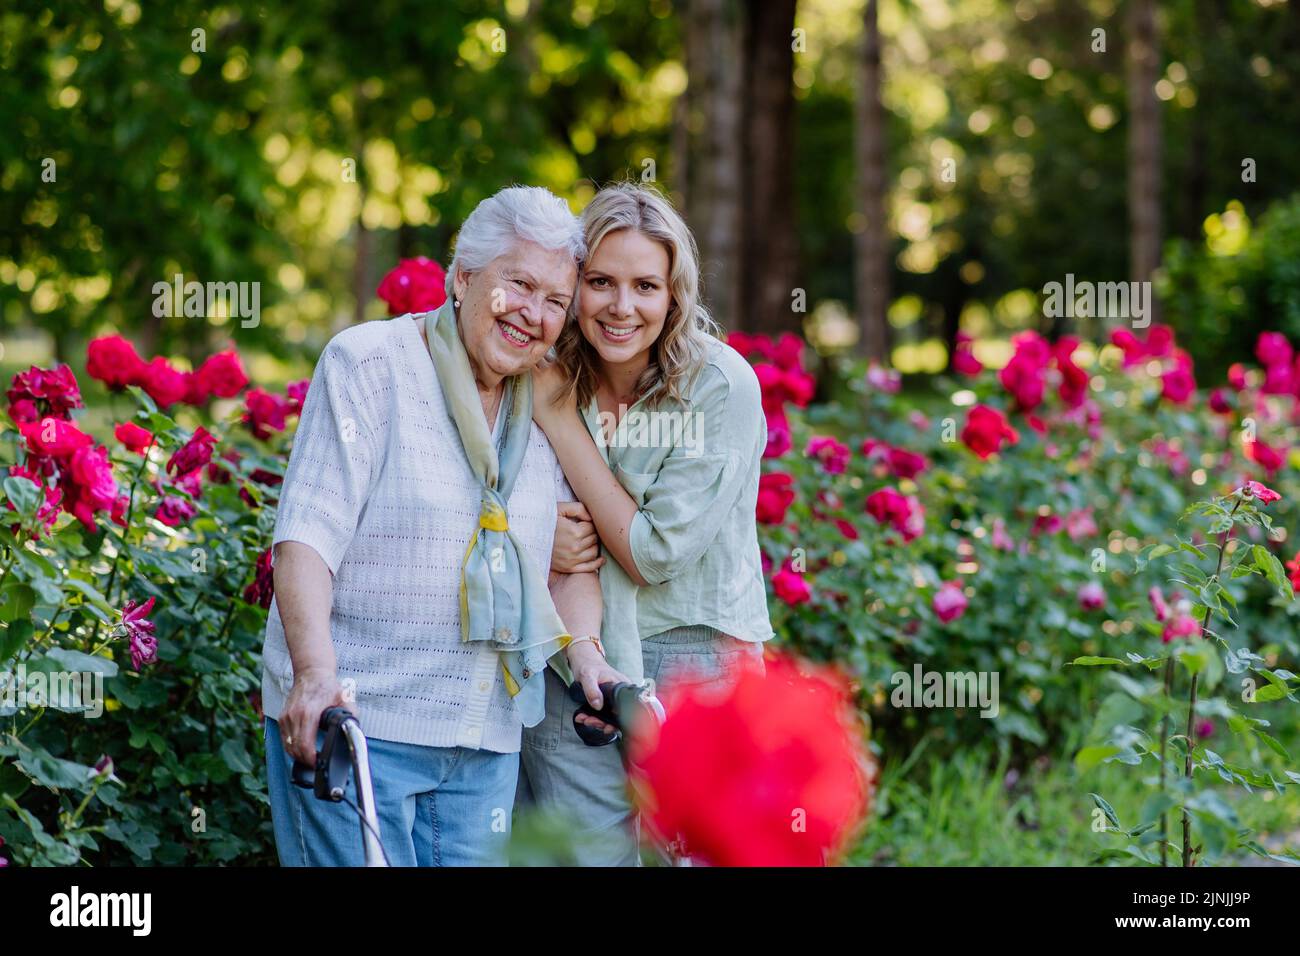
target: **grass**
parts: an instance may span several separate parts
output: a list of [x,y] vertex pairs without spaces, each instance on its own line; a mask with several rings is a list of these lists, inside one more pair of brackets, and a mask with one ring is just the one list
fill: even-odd
[[[1146,783],[1151,771],[1113,763],[1100,765],[1081,775],[1069,761],[1040,759],[1026,768],[1012,769],[1009,759],[992,748],[965,751],[948,758],[926,753],[925,741],[904,760],[886,763],[881,772],[876,802],[867,830],[847,858],[847,865],[954,866],[1096,866],[1103,851],[1124,846],[1123,836],[1092,831],[1094,803],[1088,793],[1097,792],[1113,805],[1122,822],[1129,826],[1153,788]],[[1300,800],[1289,790],[1286,796],[1268,792],[1247,793],[1224,786],[1217,791],[1234,804],[1243,824],[1256,830],[1256,838],[1276,851],[1283,843],[1300,849]],[[1217,860],[1217,865],[1257,865],[1262,859],[1243,850]],[[1181,833],[1171,816],[1174,844],[1171,862],[1175,861]]]

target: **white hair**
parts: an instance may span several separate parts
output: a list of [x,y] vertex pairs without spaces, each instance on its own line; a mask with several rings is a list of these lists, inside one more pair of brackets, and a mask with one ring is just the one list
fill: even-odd
[[586,249],[581,223],[561,198],[543,187],[514,186],[503,189],[479,203],[462,224],[455,242],[454,255],[446,276],[446,290],[449,296],[454,295],[453,284],[458,268],[468,272],[476,272],[509,250],[512,245],[521,240],[531,241],[548,250],[563,250],[570,255],[576,266],[581,267]]

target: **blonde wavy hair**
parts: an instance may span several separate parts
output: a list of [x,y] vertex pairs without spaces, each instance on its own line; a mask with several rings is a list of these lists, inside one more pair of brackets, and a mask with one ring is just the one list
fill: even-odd
[[[589,263],[604,237],[618,230],[633,229],[648,238],[662,243],[668,252],[671,302],[661,333],[652,346],[649,364],[636,383],[634,401],[663,386],[658,401],[666,397],[683,402],[690,381],[706,363],[709,338],[718,336],[721,331],[700,300],[698,247],[690,230],[671,203],[657,191],[637,183],[625,182],[601,189],[580,216]],[[599,355],[585,338],[576,318],[581,288],[581,277],[569,319],[555,346],[558,363],[569,383],[565,398],[576,395],[579,408],[585,408],[596,391]]]

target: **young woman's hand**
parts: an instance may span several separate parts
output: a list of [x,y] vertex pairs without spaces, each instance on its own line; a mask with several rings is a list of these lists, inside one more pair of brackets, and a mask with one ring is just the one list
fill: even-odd
[[551,571],[559,573],[580,573],[597,571],[604,562],[594,524],[584,505],[580,502],[559,502],[556,529],[553,544]]
[[[611,666],[592,642],[585,640],[568,645],[565,652],[575,679],[582,687],[589,704],[594,710],[601,710],[604,702],[600,687],[601,683],[630,683],[630,678]],[[618,729],[594,716],[578,715],[579,722],[593,726],[605,733],[610,733]]]

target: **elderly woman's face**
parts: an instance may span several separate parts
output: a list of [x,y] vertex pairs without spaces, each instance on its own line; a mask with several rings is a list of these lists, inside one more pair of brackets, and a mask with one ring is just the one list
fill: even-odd
[[507,377],[526,372],[539,363],[557,339],[563,327],[577,276],[576,265],[564,250],[548,250],[531,241],[520,241],[476,273],[458,271],[454,285],[455,295],[461,301],[459,321],[462,339],[477,377],[486,374]]

